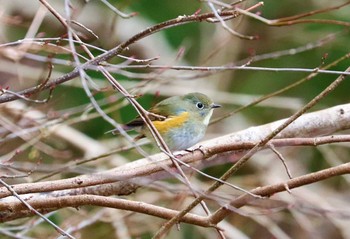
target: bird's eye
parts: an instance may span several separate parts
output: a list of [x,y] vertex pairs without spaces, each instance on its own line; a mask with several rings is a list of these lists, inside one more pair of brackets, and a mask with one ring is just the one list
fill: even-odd
[[198,109],[203,109],[204,108],[204,104],[200,102],[198,102],[197,101],[196,106]]

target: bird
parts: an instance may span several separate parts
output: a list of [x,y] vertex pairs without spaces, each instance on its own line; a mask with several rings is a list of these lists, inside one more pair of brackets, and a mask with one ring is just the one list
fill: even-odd
[[[150,119],[170,150],[173,151],[185,150],[198,143],[204,136],[214,109],[222,106],[215,103],[205,94],[194,92],[183,95],[170,97],[161,101],[148,110]],[[137,140],[146,137],[150,139],[153,138],[146,124],[141,117],[138,117],[133,120],[123,125],[122,128],[127,131],[132,130],[139,132],[139,135],[134,139]]]

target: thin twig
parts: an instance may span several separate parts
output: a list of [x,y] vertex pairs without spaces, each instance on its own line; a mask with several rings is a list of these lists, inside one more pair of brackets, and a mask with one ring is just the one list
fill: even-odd
[[8,191],[15,197],[33,213],[37,215],[42,218],[42,219],[48,223],[57,230],[60,234],[65,236],[71,239],[72,239],[76,238],[67,233],[62,229],[54,223],[47,218],[42,214],[35,209],[28,203],[19,196],[13,188],[1,179],[0,178],[0,183],[7,188]]
[[[223,174],[220,179],[225,181],[240,169],[261,147],[265,145],[279,133],[289,125],[317,103],[331,92],[345,79],[346,75],[341,75],[325,89],[318,95],[308,103],[302,108],[290,117],[282,124],[274,130],[267,136],[257,144],[248,152],[232,167]],[[205,198],[203,197],[198,197],[175,217],[174,217],[162,226],[154,236],[153,238],[158,239],[163,237],[170,229],[174,224],[178,222],[180,218],[181,218],[192,209]],[[218,182],[214,182],[206,191],[208,194],[213,191],[220,187],[222,184]],[[346,70],[346,71],[350,71],[350,67]]]
[[217,19],[219,20],[223,28],[233,35],[243,39],[252,40],[256,39],[256,37],[252,36],[247,36],[239,33],[235,31],[229,27],[227,25],[223,19],[219,14],[217,10],[215,8],[212,2],[211,3],[209,0],[208,5],[214,14],[216,18]]
[[[321,67],[317,72],[313,72],[309,75],[281,89],[261,97],[255,100],[248,104],[242,106],[238,108],[233,111],[228,113],[225,115],[211,121],[211,124],[214,124],[226,118],[230,117],[238,112],[255,105],[265,100],[283,93],[300,85],[305,82],[310,80],[315,77],[321,72],[325,70],[323,69],[328,69],[336,65],[342,61],[348,59],[350,56],[350,52],[327,65]],[[346,73],[350,73],[348,72],[343,72]]]
[[[127,210],[154,216],[166,219],[170,219],[179,212],[164,207],[156,206],[142,202],[132,201],[120,198],[112,198],[95,195],[84,195],[70,196],[63,196],[55,198],[46,197],[32,198],[31,203],[35,207],[44,210],[56,210],[65,207],[79,207],[85,205],[92,205]],[[251,191],[251,193],[264,197],[268,197],[277,193],[290,190],[299,187],[318,182],[333,177],[350,173],[350,163],[346,163],[341,165],[336,166],[312,173],[304,175],[276,184],[259,187]],[[255,198],[248,194],[244,194],[235,199],[230,202],[230,206],[223,207],[208,217],[201,216],[191,213],[186,214],[180,221],[203,227],[216,227],[216,224],[224,219],[228,215],[232,213],[230,207],[239,208],[244,206],[255,200]],[[16,202],[5,202],[0,204],[0,208],[3,212],[10,208],[18,212],[18,216],[20,216],[20,212],[28,216],[33,213],[33,211],[25,212],[23,210],[23,205]],[[16,215],[11,218],[2,218],[1,222],[7,221],[15,219]]]
[[306,17],[315,15],[321,13],[323,13],[339,9],[345,6],[350,4],[350,1],[349,1],[342,4],[332,7],[317,10],[295,15],[293,16],[277,19],[270,20],[258,15],[243,9],[237,8],[235,9],[239,12],[244,15],[246,15],[262,22],[268,25],[273,26],[288,26],[296,24],[309,23],[316,23],[331,24],[345,26],[350,26],[350,23],[348,22],[334,20],[322,19],[300,19]]
[[[44,89],[48,89],[52,87],[52,86],[56,86],[79,76],[80,68],[85,69],[90,66],[95,65],[99,65],[104,62],[113,57],[118,55],[132,44],[144,38],[162,30],[181,25],[187,24],[193,22],[201,22],[206,20],[209,18],[215,17],[215,13],[206,13],[204,14],[196,14],[188,16],[184,16],[169,20],[158,24],[148,28],[135,35],[124,42],[120,44],[114,48],[88,61],[79,67],[76,68],[72,71],[56,79],[50,81],[45,85]],[[50,12],[60,21],[62,25],[66,25],[65,19],[60,16],[45,0],[38,0],[47,7]],[[4,95],[0,95],[0,103],[11,101],[18,99],[18,96],[6,94],[2,94]],[[237,17],[237,11],[232,10],[217,13],[222,17],[226,16],[230,16]],[[16,93],[22,95],[30,94],[36,91],[38,87],[32,87]]]
[[[48,192],[86,187],[130,180],[134,178],[140,178],[150,176],[154,179],[156,172],[162,172],[163,168],[158,164],[142,164],[137,166],[130,162],[131,166],[125,165],[121,167],[121,171],[117,168],[110,171],[102,172],[96,175],[88,175],[76,177],[68,179],[56,180],[44,182],[32,183],[17,184],[14,186],[17,193],[22,194],[42,192]],[[214,145],[209,143],[209,147],[202,147],[202,151],[204,151],[205,155],[197,150],[190,154],[185,155],[180,159],[187,163],[201,162],[214,155],[228,152],[235,153],[241,152],[241,155],[246,150],[252,149],[257,142],[240,142],[227,145],[216,144]],[[319,146],[317,145],[345,142],[350,142],[350,135],[332,135],[313,138],[298,138],[274,139],[270,141],[275,147],[298,146]],[[0,188],[0,199],[11,195],[8,191]],[[226,141],[233,135],[228,135]],[[122,192],[118,190],[117,194],[122,194]],[[164,163],[170,164],[170,162],[164,161]],[[132,173],[127,173],[131,169]],[[123,168],[129,169],[129,170],[123,170]],[[291,129],[297,131],[299,129]],[[239,136],[240,140],[243,136]],[[348,116],[345,120],[348,121]],[[269,124],[267,127],[271,127]]]
[[101,0],[101,2],[102,2],[109,8],[114,12],[121,17],[126,19],[129,18],[136,16],[138,14],[135,12],[133,12],[129,14],[126,14],[122,12],[106,0]]
[[[144,121],[148,127],[159,148],[167,154],[173,162],[179,173],[188,187],[189,187],[195,197],[198,196],[190,182],[185,174],[182,169],[174,159],[175,157],[172,153],[159,133],[155,128],[152,122],[149,118],[146,110],[144,110],[142,106],[124,89],[122,85],[117,82],[113,77],[101,64],[98,68],[100,71],[118,91],[122,93],[126,98],[134,107],[138,112],[140,116]],[[130,136],[126,133],[124,129],[112,119],[104,113],[97,103],[90,91],[85,81],[86,75],[83,69],[79,67],[79,74],[81,78],[83,87],[85,91],[94,107],[106,121],[110,123],[117,128],[119,132],[129,140],[129,142],[133,142]],[[74,38],[79,41],[79,38],[72,30],[67,24],[64,24],[68,31],[68,39],[73,39]],[[76,52],[74,44],[70,41],[70,46],[73,52],[73,56],[75,61],[78,65],[81,65],[79,59],[74,52]],[[66,0],[65,3],[67,16],[70,16],[69,0]],[[201,203],[202,207],[207,214],[210,215],[210,211],[203,201]],[[93,60],[94,57],[87,48],[83,46],[84,49]],[[54,16],[59,16],[62,22],[64,22],[62,17],[58,13]],[[143,151],[141,148],[137,147],[137,150],[142,153]]]
[[[272,185],[262,187],[252,190],[252,193],[267,197],[282,191],[289,191],[294,188],[313,183],[321,181],[331,177],[350,173],[350,163],[346,163],[341,165],[329,168],[316,172],[294,178],[287,181]],[[227,215],[231,214],[231,212],[227,207],[223,207],[213,213],[209,221],[214,225],[219,222],[223,220]],[[254,199],[250,196],[246,194],[239,197],[233,200],[229,205],[235,208],[239,208],[245,205]]]
[[271,142],[266,145],[277,155],[277,156],[281,161],[282,162],[287,174],[290,179],[292,179],[293,178],[289,169],[282,154],[278,152],[278,151]]

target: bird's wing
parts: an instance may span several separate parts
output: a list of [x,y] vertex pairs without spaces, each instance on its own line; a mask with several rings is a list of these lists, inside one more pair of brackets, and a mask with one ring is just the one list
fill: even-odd
[[[148,110],[151,114],[148,115],[151,121],[162,121],[169,117],[169,116],[173,115],[176,110],[171,102],[166,99],[160,102],[153,107]],[[139,115],[138,117],[123,125],[122,126],[123,129],[127,131],[132,130],[136,128],[139,128],[145,125],[145,123]],[[115,134],[119,131],[115,130],[107,131],[112,133]]]

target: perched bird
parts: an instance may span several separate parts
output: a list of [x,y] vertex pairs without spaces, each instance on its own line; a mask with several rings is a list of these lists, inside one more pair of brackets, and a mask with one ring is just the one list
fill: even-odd
[[[187,149],[200,141],[204,136],[214,109],[220,107],[220,105],[216,104],[207,96],[201,93],[190,93],[182,96],[174,96],[166,99],[160,102],[150,109],[149,112],[155,115],[150,115],[150,118],[153,124],[171,151]],[[122,126],[124,130],[130,130],[134,129],[141,134],[135,139],[139,139],[145,137],[152,139],[151,133],[143,120],[139,116],[137,118]],[[158,114],[161,117],[157,117]]]

